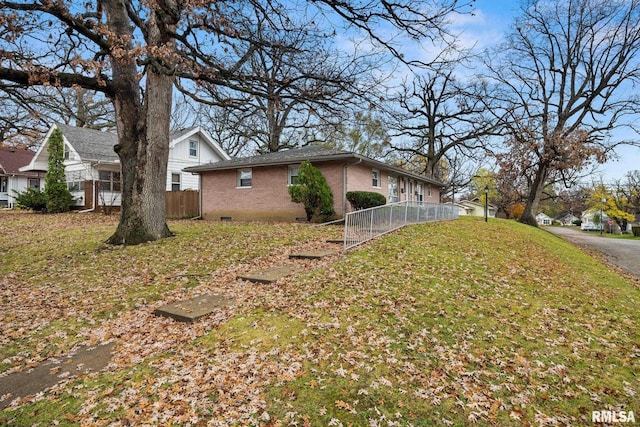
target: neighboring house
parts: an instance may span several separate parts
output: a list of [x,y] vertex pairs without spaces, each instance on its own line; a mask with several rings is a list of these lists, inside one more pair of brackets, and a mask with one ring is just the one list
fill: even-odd
[[549,216],[544,213],[540,213],[536,215],[536,221],[538,225],[546,225],[544,226],[552,225],[553,221],[553,219]]
[[556,219],[561,225],[566,226],[574,226],[576,221],[580,221],[580,213],[576,211],[577,216],[572,213],[574,212],[564,212],[559,215]]
[[36,172],[21,172],[20,168],[28,164],[32,159],[35,153],[30,150],[22,148],[4,147],[0,147],[0,207],[14,208],[16,192],[22,192],[29,188],[40,189],[40,174]]
[[238,158],[205,165],[186,168],[185,171],[199,174],[201,182],[201,215],[205,219],[278,220],[292,221],[306,217],[302,204],[292,203],[288,191],[288,186],[292,184],[297,176],[298,168],[303,161],[308,161],[322,173],[332,190],[334,199],[334,209],[339,218],[351,209],[345,195],[350,191],[368,191],[380,193],[386,197],[388,203],[408,200],[413,201],[439,203],[442,183],[369,158],[355,153],[317,146],[308,146],[300,149],[294,149],[245,158]]
[[604,213],[603,212],[602,217],[599,221],[595,221],[600,218],[600,209],[596,208],[592,208],[587,210],[582,213],[581,220],[581,229],[589,231],[600,231],[603,227],[603,222],[609,220],[608,214]]
[[[20,169],[26,171],[37,171],[46,172],[48,164],[48,142],[52,132],[56,127],[60,129],[64,138],[65,173],[69,189],[76,200],[76,205],[90,210],[98,206],[120,206],[121,172],[119,158],[112,148],[118,143],[117,134],[59,124],[54,124],[48,132],[43,143],[29,164]],[[199,190],[199,180],[191,174],[182,171],[185,167],[231,159],[223,149],[205,132],[199,126],[188,129],[170,133],[170,145],[166,185],[166,191]]]
[[[472,200],[462,200],[454,204],[459,208],[459,215],[463,215],[476,216],[484,217],[485,213],[485,207],[483,203],[482,204],[479,199]],[[487,207],[487,216],[494,218],[496,217],[497,208],[490,204]]]

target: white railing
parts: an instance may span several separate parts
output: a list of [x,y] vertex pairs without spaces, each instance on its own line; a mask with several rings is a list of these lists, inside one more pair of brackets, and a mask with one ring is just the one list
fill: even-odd
[[347,213],[345,217],[344,240],[344,249],[347,250],[374,238],[392,231],[406,225],[428,222],[458,219],[458,210],[454,205],[404,201]]

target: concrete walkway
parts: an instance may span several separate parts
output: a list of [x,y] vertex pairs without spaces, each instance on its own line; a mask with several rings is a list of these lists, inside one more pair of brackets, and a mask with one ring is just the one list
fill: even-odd
[[0,411],[9,406],[12,400],[34,395],[56,384],[65,378],[74,378],[80,375],[98,371],[107,366],[111,357],[111,353],[115,344],[110,343],[102,345],[82,348],[75,352],[58,359],[53,359],[43,363],[31,370],[0,377]]
[[577,245],[603,254],[609,263],[622,269],[638,279],[640,279],[640,239],[632,239],[634,240],[610,238],[603,236],[595,232],[584,232],[576,227],[544,227],[545,230]]

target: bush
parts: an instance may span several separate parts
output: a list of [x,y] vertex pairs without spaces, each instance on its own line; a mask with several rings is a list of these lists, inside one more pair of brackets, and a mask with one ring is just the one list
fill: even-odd
[[640,237],[640,226],[632,226],[632,232],[635,237]]
[[382,205],[386,205],[386,197],[383,195],[375,192],[361,191],[351,191],[346,193],[346,197],[349,202],[354,210],[360,210]]
[[25,209],[29,209],[40,212],[45,212],[47,207],[47,198],[45,193],[46,192],[30,188],[23,192],[15,192],[17,197],[15,197],[18,207]]
[[293,203],[303,203],[308,222],[311,221],[314,215],[320,215],[325,220],[336,214],[333,207],[333,193],[322,173],[307,161],[304,161],[299,168],[296,183],[287,189]]

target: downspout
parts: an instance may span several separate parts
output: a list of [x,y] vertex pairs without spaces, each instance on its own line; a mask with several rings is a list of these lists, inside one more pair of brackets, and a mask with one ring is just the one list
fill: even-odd
[[[13,209],[15,198],[11,195],[14,190],[11,186],[11,182],[12,184],[16,176],[15,174],[13,175],[6,175],[7,179],[7,207],[2,209],[3,210],[9,210]],[[14,179],[10,179],[10,178],[14,178]]]
[[95,184],[95,180],[93,180],[91,181],[92,185],[92,200],[91,198],[92,207],[88,209],[78,211],[78,213],[83,213],[92,212],[94,211],[96,207],[95,204],[96,206]]
[[352,164],[346,163],[343,167],[343,183],[342,200],[342,204],[343,218],[347,217],[346,216],[347,210],[347,204],[346,195],[348,182],[347,181],[347,171],[349,166],[354,165],[361,164],[362,160],[360,157],[357,162],[351,163]]

